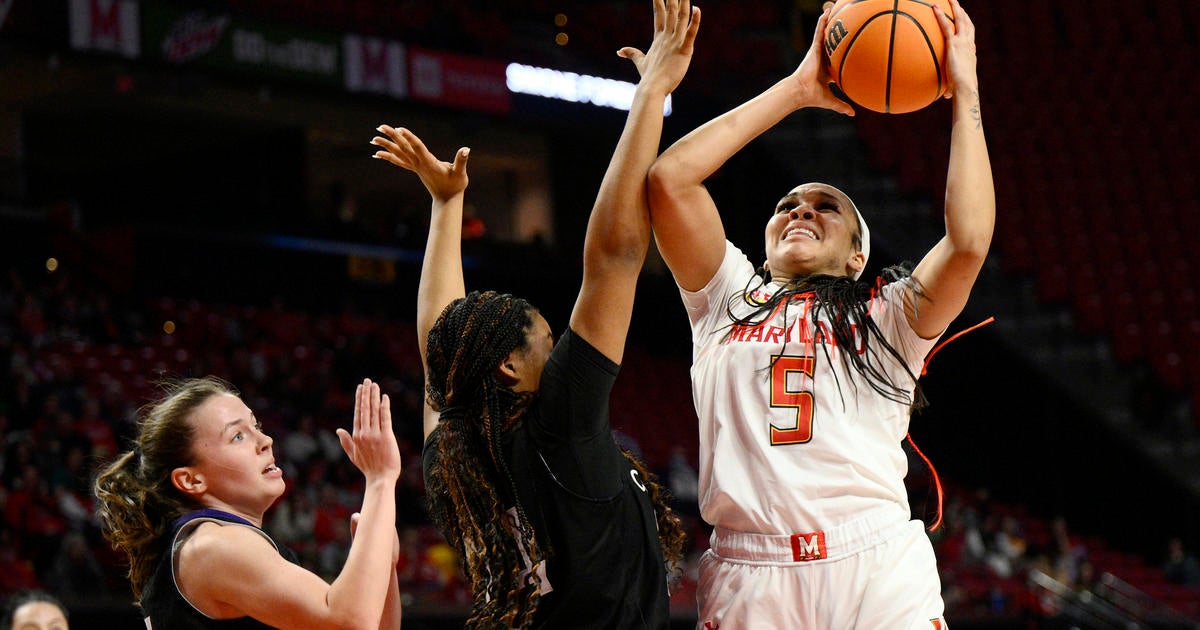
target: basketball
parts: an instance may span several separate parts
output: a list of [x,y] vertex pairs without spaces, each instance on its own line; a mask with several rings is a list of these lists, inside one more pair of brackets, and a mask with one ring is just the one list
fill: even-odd
[[948,79],[945,57],[945,39],[933,8],[936,2],[948,16],[954,17],[949,0],[838,0],[833,7],[824,36],[824,46],[828,57],[831,77],[843,94],[856,105],[881,113],[898,114],[912,112],[930,105],[945,93]]

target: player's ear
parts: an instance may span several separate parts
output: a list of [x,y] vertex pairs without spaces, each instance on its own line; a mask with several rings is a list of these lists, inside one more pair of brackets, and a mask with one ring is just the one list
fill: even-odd
[[517,350],[513,350],[497,367],[496,370],[500,382],[510,387],[516,384],[520,380],[520,376],[517,370],[517,363],[520,359],[517,355]]
[[204,493],[207,488],[206,479],[204,474],[193,467],[192,466],[174,468],[170,474],[170,479],[173,486],[178,490],[188,496],[197,496]]
[[860,251],[856,251],[851,254],[847,264],[848,275],[852,277],[860,272],[865,268],[866,260],[866,256]]

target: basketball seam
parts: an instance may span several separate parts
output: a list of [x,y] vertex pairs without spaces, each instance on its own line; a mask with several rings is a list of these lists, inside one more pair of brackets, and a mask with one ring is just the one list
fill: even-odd
[[[943,88],[943,80],[941,62],[934,48],[930,37],[919,20],[906,12],[899,12],[899,14],[910,20],[921,34],[926,44],[926,48],[930,54],[933,61],[938,80],[938,92],[940,93]],[[908,0],[915,3],[918,0]],[[889,67],[889,82],[891,76]]]
[[[873,21],[889,14],[890,12],[885,11],[873,15],[863,20],[852,36],[846,44],[846,50],[842,57],[842,63],[839,65],[838,72],[837,82],[839,86],[843,85],[844,73],[848,58],[853,49],[854,44],[866,31],[869,24]],[[890,82],[890,66],[888,76]],[[847,93],[847,98],[853,99]],[[889,58],[891,53],[889,45]]]
[[897,15],[900,13],[899,8],[900,0],[894,0],[891,15],[891,28],[888,46],[888,59],[886,71],[885,100],[885,111],[891,113],[891,99],[892,77],[897,19]]

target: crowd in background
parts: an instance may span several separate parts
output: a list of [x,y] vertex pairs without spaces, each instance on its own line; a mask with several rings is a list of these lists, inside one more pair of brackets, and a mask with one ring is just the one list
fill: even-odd
[[[399,573],[407,604],[457,608],[470,602],[455,553],[428,524],[423,499],[419,425],[422,383],[412,324],[365,314],[346,302],[336,312],[313,314],[287,307],[279,300],[262,305],[205,304],[195,300],[155,299],[148,302],[119,297],[69,271],[10,271],[0,288],[0,436],[0,592],[46,586],[67,603],[130,602],[122,559],[101,539],[95,515],[90,483],[96,466],[121,450],[133,426],[139,405],[150,398],[160,377],[214,374],[233,382],[274,440],[274,452],[289,481],[287,494],[268,513],[265,529],[298,553],[304,565],[332,580],[344,562],[349,544],[349,517],[362,493],[361,480],[340,448],[333,429],[351,422],[353,383],[365,376],[376,377],[391,396],[405,469],[398,490],[398,524],[402,546]],[[1071,589],[1089,589],[1112,555],[1105,542],[1074,535],[1064,519],[1041,519],[988,498],[986,491],[948,487],[943,527],[932,533],[942,566],[948,610],[975,617],[1009,617],[1036,614],[1046,607],[1027,581],[1030,571],[1043,571]],[[679,447],[650,446],[619,430],[615,438],[635,452],[655,454],[648,463],[666,480],[690,534],[690,555],[671,601],[676,610],[692,611],[696,562],[707,546],[707,529],[696,510],[696,454]],[[1162,557],[1131,563],[1180,584],[1196,584],[1200,577],[1195,559],[1178,539]]]

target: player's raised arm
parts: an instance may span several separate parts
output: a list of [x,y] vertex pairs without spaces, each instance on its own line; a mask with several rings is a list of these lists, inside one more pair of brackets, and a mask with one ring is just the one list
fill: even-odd
[[955,18],[953,22],[935,4],[935,10],[947,41],[948,62],[951,85],[947,95],[953,98],[953,116],[945,201],[946,234],[919,263],[913,274],[923,287],[924,297],[914,307],[910,303],[907,315],[913,328],[921,337],[930,338],[942,332],[963,309],[989,249],[995,222],[995,198],[994,185],[982,120],[981,103],[976,67],[975,27],[957,0],[951,0]]
[[661,138],[665,98],[679,85],[689,65],[700,20],[700,8],[690,7],[690,0],[654,0],[654,34],[651,46],[645,53],[630,47],[621,49],[618,54],[633,61],[641,77],[624,128],[604,177],[589,219],[584,248],[584,276],[571,319],[571,328],[614,362],[620,363],[630,322],[637,281],[649,245],[650,233],[649,212],[645,187],[646,174],[657,154]]
[[790,113],[805,107],[822,107],[853,116],[853,108],[836,97],[830,89],[821,37],[829,18],[827,9],[818,21],[812,44],[803,61],[793,73],[749,101],[701,126],[675,143],[656,160],[650,170],[648,186],[652,223],[657,244],[677,283],[685,290],[697,290],[704,287],[716,272],[724,256],[725,234],[719,213],[703,182],[744,146],[779,122]]
[[[370,141],[381,148],[374,156],[416,173],[432,197],[432,211],[429,233],[418,287],[416,324],[419,350],[423,368],[427,369],[427,341],[429,331],[446,306],[456,299],[465,296],[461,247],[463,201],[468,182],[466,170],[469,148],[459,148],[452,163],[438,160],[415,134],[407,129],[382,125],[377,129],[383,136],[377,136]],[[426,407],[423,424],[426,438],[436,424],[436,414]]]

